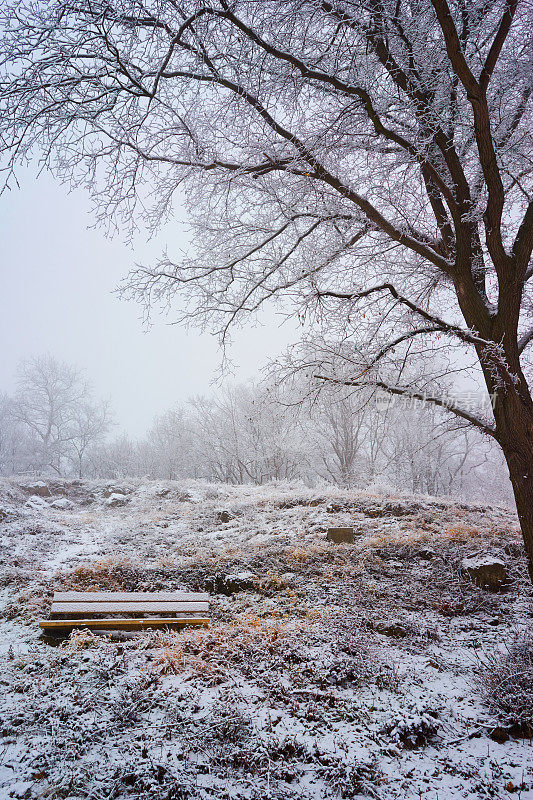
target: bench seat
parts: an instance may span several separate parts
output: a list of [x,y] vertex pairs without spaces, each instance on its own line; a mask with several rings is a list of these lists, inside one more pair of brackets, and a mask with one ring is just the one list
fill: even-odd
[[182,628],[188,626],[208,626],[209,597],[208,593],[199,593],[179,591],[174,592],[55,592],[50,611],[50,618],[39,620],[39,627],[50,632],[64,632],[77,628],[84,628],[104,630],[139,630],[155,627]]

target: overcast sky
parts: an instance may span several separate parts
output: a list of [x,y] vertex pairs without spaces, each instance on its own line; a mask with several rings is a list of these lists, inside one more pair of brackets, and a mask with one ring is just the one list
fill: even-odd
[[[71,192],[48,174],[37,178],[29,171],[22,175],[21,187],[5,193],[0,199],[0,289],[2,300],[0,331],[2,344],[0,364],[0,391],[13,391],[17,363],[24,358],[48,352],[58,358],[83,368],[97,395],[110,398],[119,426],[134,435],[143,434],[154,415],[191,395],[211,392],[221,364],[221,355],[216,339],[208,333],[188,332],[178,325],[170,325],[171,317],[154,317],[152,326],[147,332],[143,326],[140,306],[120,299],[114,292],[121,279],[135,263],[153,261],[168,244],[170,253],[186,243],[183,225],[173,223],[158,238],[146,244],[146,236],[139,236],[133,248],[118,236],[109,241],[101,229],[94,229],[89,197],[81,190]],[[280,352],[294,336],[294,327],[283,324],[283,317],[273,311],[265,315],[263,322],[237,334],[230,355],[235,365],[235,373],[229,380],[245,380],[258,375],[258,368]]]

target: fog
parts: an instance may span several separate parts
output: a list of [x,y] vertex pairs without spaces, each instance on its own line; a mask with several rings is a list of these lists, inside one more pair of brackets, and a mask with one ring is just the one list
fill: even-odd
[[20,188],[5,192],[0,198],[1,282],[2,308],[0,334],[4,345],[0,362],[0,387],[10,393],[14,387],[16,367],[21,360],[47,352],[84,370],[97,395],[110,399],[119,426],[133,436],[145,433],[155,415],[192,395],[209,393],[226,380],[244,381],[257,376],[259,368],[283,349],[295,334],[295,325],[273,310],[256,321],[249,320],[245,331],[236,331],[228,355],[230,362],[221,374],[222,351],[214,335],[188,330],[174,323],[179,307],[171,315],[154,314],[149,327],[144,324],[142,310],[137,304],[121,299],[115,289],[135,263],[151,263],[167,247],[170,254],[187,246],[186,224],[178,208],[176,218],[150,241],[142,229],[129,245],[124,234],[108,238],[102,228],[95,227],[90,199],[84,190],[70,190],[48,174],[38,176],[35,169],[20,172]]

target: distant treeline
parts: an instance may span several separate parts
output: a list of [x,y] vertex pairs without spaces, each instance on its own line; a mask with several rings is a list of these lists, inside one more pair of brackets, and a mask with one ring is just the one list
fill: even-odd
[[308,395],[302,385],[247,384],[227,388],[209,397],[195,397],[155,418],[146,436],[136,440],[125,435],[113,436],[114,423],[107,403],[95,400],[89,385],[75,368],[44,355],[20,364],[15,394],[0,396],[0,472],[5,475],[30,473],[100,478],[139,476],[170,479],[197,478],[239,484],[261,484],[275,480],[301,480],[312,485],[324,481],[346,487],[385,486],[409,492],[456,496],[494,501],[510,499],[508,481],[499,451],[476,431],[450,423],[435,406],[408,407],[404,404],[377,402],[368,389],[357,393],[342,392]]

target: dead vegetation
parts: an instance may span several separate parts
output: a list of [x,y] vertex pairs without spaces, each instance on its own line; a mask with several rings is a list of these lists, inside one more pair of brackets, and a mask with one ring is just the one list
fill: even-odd
[[480,680],[483,693],[487,703],[497,717],[517,733],[533,739],[533,634],[527,630],[516,633],[510,643],[502,643],[499,648],[485,653],[483,657],[483,666]]
[[[507,797],[505,785],[533,787],[513,766],[530,757],[511,730],[511,707],[525,697],[527,722],[527,685],[517,684],[519,648],[508,661],[496,647],[529,618],[530,589],[525,576],[520,542],[511,518],[449,503],[406,498],[350,498],[270,490],[259,497],[233,495],[223,508],[220,489],[210,488],[200,503],[197,490],[138,488],[132,491],[128,512],[92,502],[90,520],[85,507],[61,517],[21,507],[4,523],[7,563],[21,559],[16,581],[7,586],[2,622],[10,646],[0,672],[0,746],[22,785],[12,797],[129,800],[188,798],[192,800],[309,800],[369,797],[398,798],[414,783],[429,797]],[[181,588],[212,592],[210,629],[101,635],[77,630],[55,648],[38,640],[34,622],[45,610],[52,590],[172,591]],[[463,557],[485,549],[505,560],[511,579],[503,592],[491,593],[478,587],[459,569]],[[487,763],[488,734],[497,719],[508,728],[507,751]],[[325,540],[326,527],[337,523],[355,526],[355,543],[335,545]],[[485,665],[483,689],[476,681],[476,653],[500,653]],[[466,743],[457,759],[455,751],[457,740]]]

